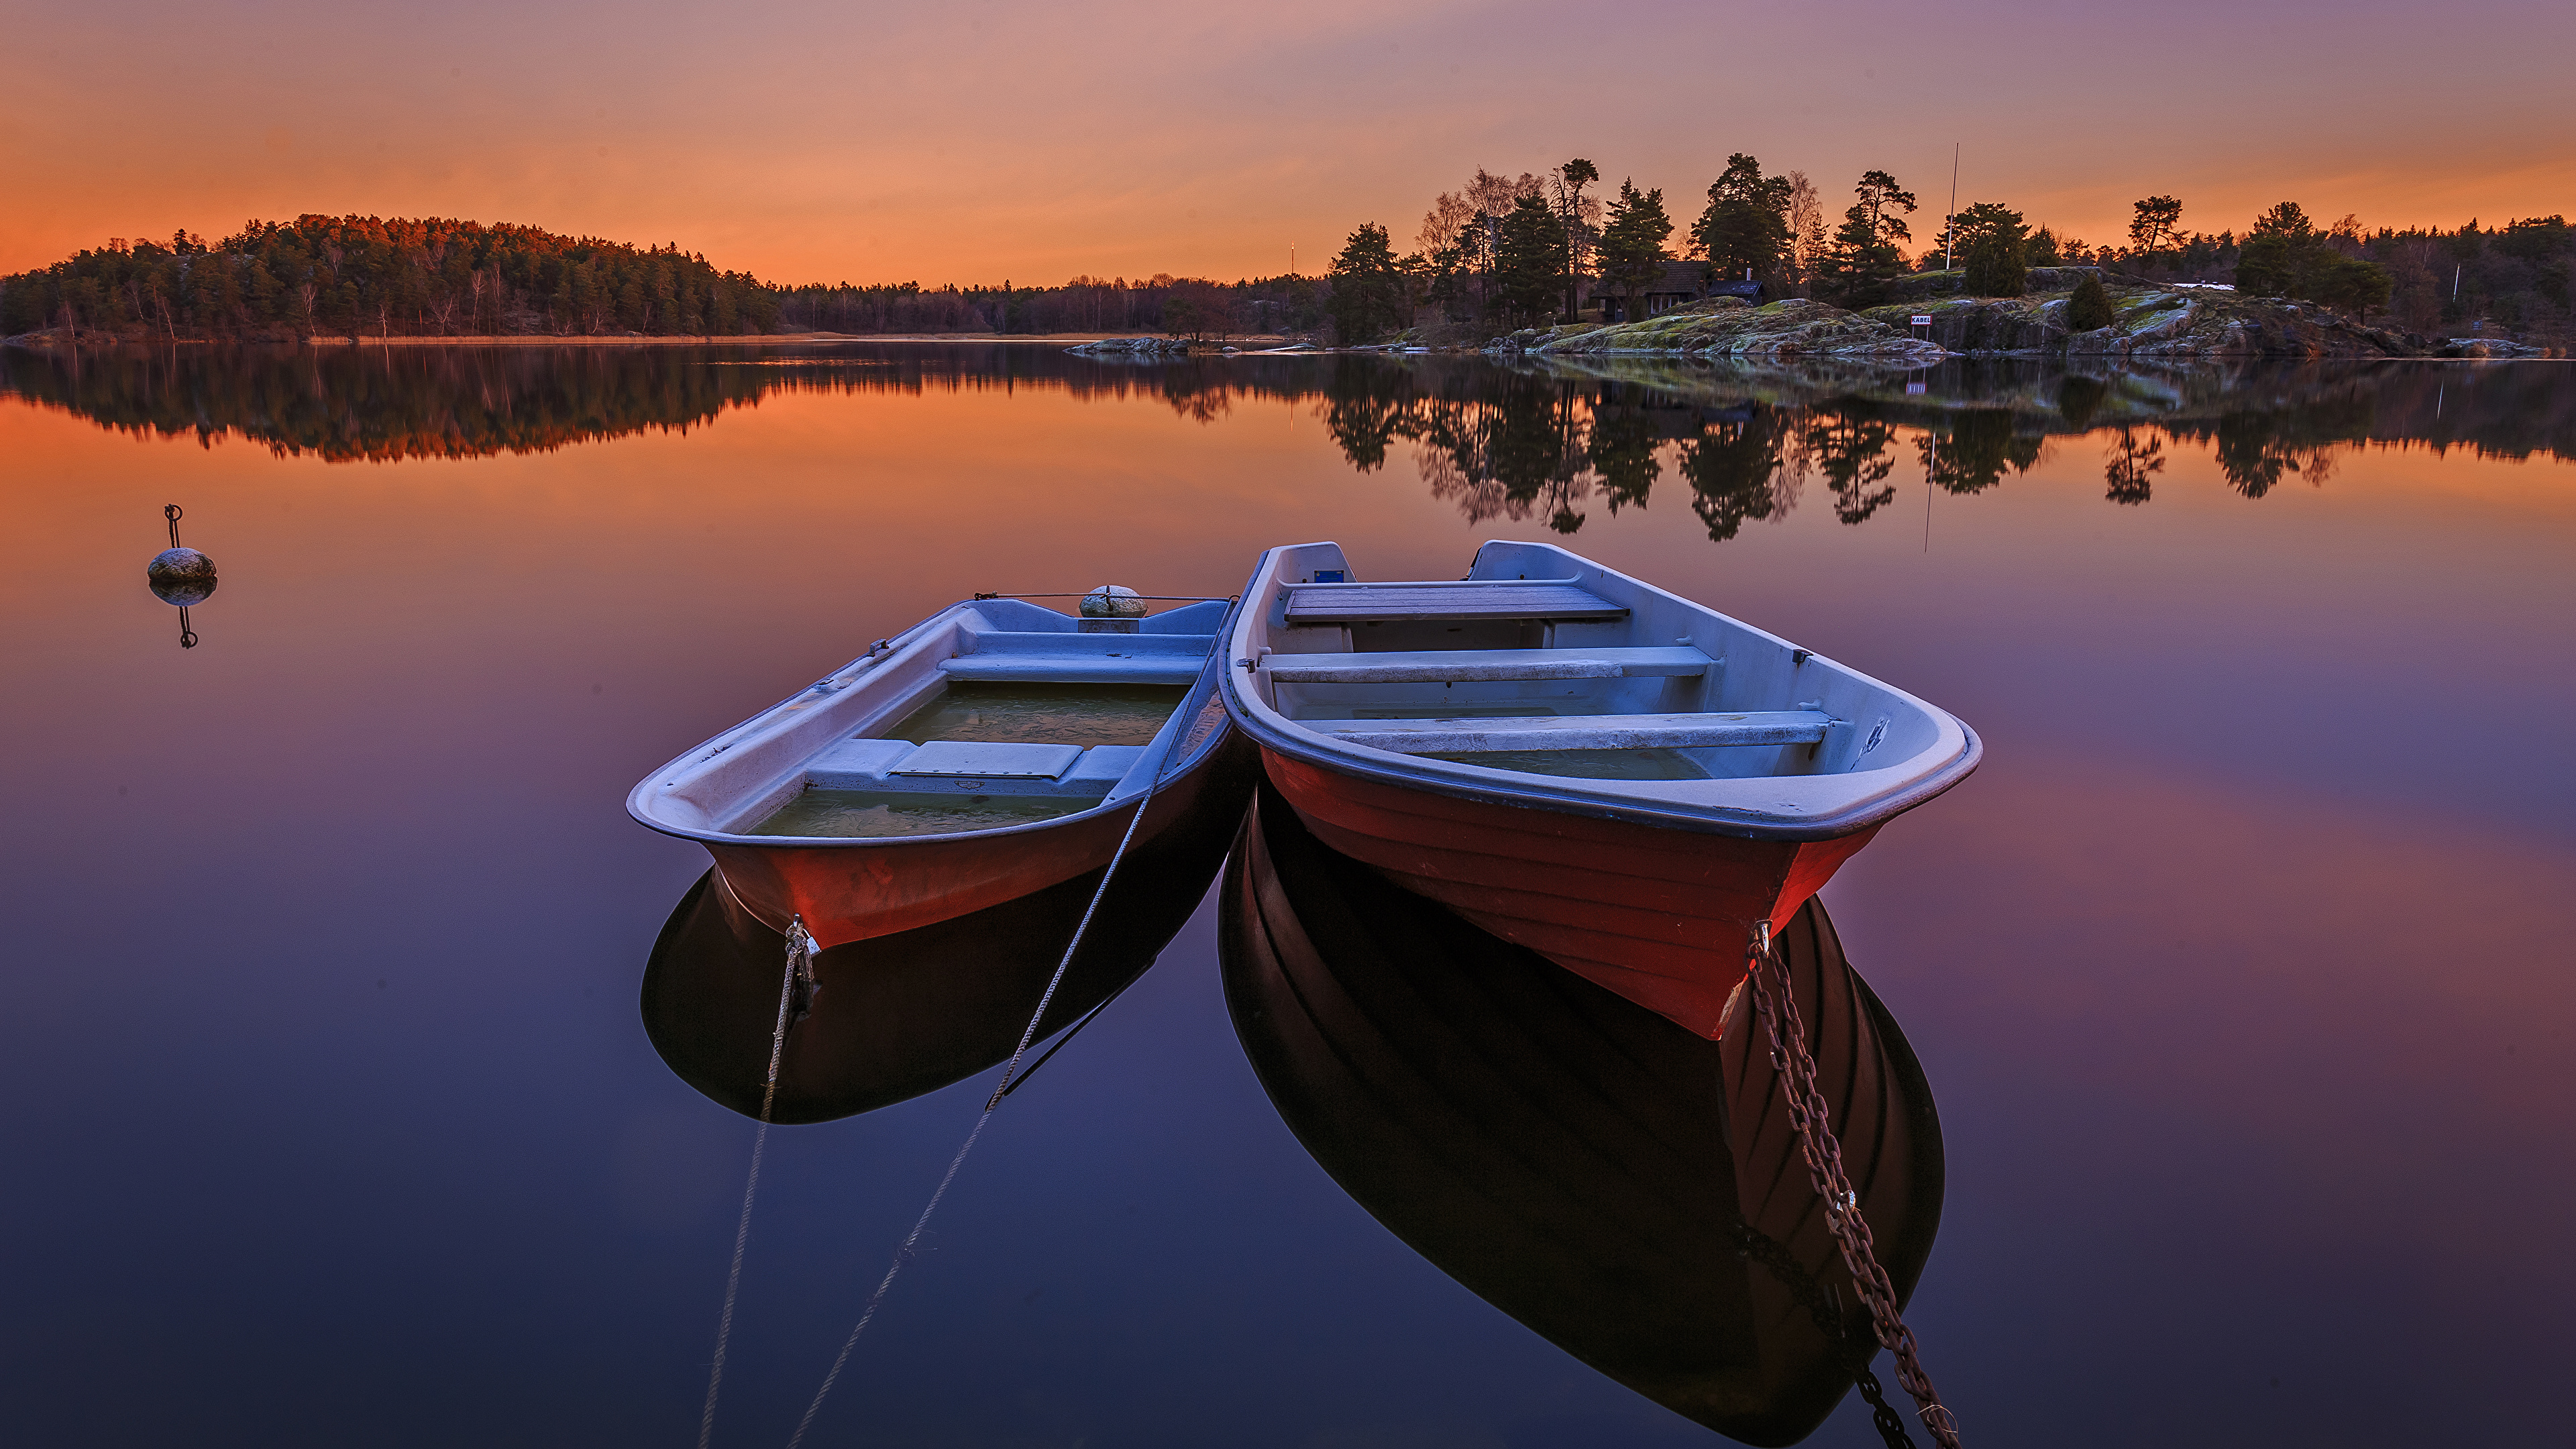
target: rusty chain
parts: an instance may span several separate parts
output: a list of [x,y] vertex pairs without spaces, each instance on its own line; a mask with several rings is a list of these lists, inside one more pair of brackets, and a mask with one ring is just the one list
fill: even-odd
[[1831,1293],[1778,1242],[1737,1216],[1729,1222],[1729,1234],[1735,1239],[1739,1254],[1758,1263],[1806,1310],[1822,1337],[1847,1352],[1856,1386],[1871,1411],[1872,1422],[1887,1449],[1916,1449],[1900,1415],[1886,1402],[1884,1388],[1868,1362],[1874,1350],[1866,1338],[1859,1337],[1845,1327],[1839,1292]]
[[[1825,1207],[1827,1222],[1860,1297],[1869,1310],[1878,1342],[1893,1354],[1899,1382],[1917,1404],[1919,1416],[1940,1449],[1961,1449],[1956,1422],[1920,1365],[1918,1340],[1901,1319],[1893,1285],[1875,1255],[1874,1240],[1844,1166],[1827,1104],[1816,1084],[1816,1070],[1785,966],[1772,947],[1770,922],[1756,922],[1748,948],[1748,979],[1753,989],[1753,1005],[1765,1028],[1770,1059],[1781,1080],[1785,1103],[1813,1184]],[[1779,973],[1776,988],[1770,976],[1775,967]]]

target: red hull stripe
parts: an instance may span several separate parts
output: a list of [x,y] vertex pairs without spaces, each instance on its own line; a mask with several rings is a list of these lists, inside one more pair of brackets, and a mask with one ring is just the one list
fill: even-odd
[[[800,914],[819,946],[827,948],[922,927],[1014,900],[1106,865],[1132,814],[1132,805],[1082,819],[1010,834],[832,848],[756,847],[708,843],[726,887],[771,930],[782,931]],[[1210,753],[1158,791],[1138,835],[1140,845],[1187,814],[1201,794]]]
[[1371,865],[1408,889],[1448,906],[1489,932],[1524,945],[1705,1037],[1716,1038],[1726,999],[1742,978],[1744,944],[1755,920],[1769,919],[1778,929],[1876,829],[1821,841],[1752,840],[1461,799],[1354,777],[1264,750],[1266,772],[1313,832],[1333,849]]

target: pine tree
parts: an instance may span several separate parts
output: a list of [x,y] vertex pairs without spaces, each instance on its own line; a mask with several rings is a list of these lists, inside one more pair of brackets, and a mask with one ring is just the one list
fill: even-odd
[[2131,241],[2141,255],[2150,255],[2159,250],[2159,244],[2179,240],[2178,226],[2183,204],[2176,198],[2168,196],[2152,196],[2134,203],[2134,218],[2129,228]]
[[1567,247],[1562,223],[1547,203],[1535,197],[1522,197],[1499,225],[1495,273],[1497,309],[1506,327],[1543,323],[1555,311],[1559,285],[1566,271]]
[[1617,200],[1611,206],[1598,249],[1602,282],[1618,287],[1625,299],[1627,320],[1638,319],[1640,294],[1659,278],[1666,255],[1662,247],[1674,228],[1663,207],[1660,188],[1640,194],[1629,180],[1623,180]]
[[1405,325],[1409,310],[1407,280],[1397,263],[1386,227],[1363,223],[1350,236],[1329,270],[1333,291],[1330,309],[1339,339],[1346,344],[1372,341]]
[[1690,233],[1695,247],[1706,255],[1716,276],[1730,280],[1747,273],[1771,279],[1781,271],[1792,240],[1789,212],[1793,183],[1786,177],[1763,177],[1756,157],[1735,152],[1718,180],[1708,188],[1708,204]]
[[1856,199],[1816,265],[1815,287],[1819,294],[1848,308],[1872,304],[1882,297],[1886,283],[1905,271],[1905,260],[1897,243],[1910,240],[1910,228],[1895,212],[1916,210],[1916,200],[1888,172],[1873,170],[1866,173],[1855,188]]
[[1977,203],[1956,214],[1941,242],[1956,251],[1964,266],[1963,287],[1969,295],[1988,297],[2020,296],[2025,292],[2029,233],[2020,213],[1994,203]]

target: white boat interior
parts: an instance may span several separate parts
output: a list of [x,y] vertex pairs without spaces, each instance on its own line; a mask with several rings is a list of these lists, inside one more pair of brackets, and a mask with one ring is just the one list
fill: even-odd
[[954,605],[862,655],[790,698],[682,755],[649,777],[630,795],[629,811],[648,826],[691,839],[749,843],[932,836],[1024,828],[1132,801],[1181,728],[1191,732],[1168,761],[1176,772],[1223,719],[1211,688],[1199,688],[1229,604],[1208,600],[1137,618],[1079,618],[1018,600],[995,598]]
[[1763,834],[1852,829],[1926,799],[1972,769],[1980,746],[1962,722],[1910,695],[1757,628],[1551,545],[1497,541],[1483,544],[1463,580],[1364,582],[1336,543],[1272,549],[1251,581],[1230,640],[1227,691],[1240,720],[1262,744],[1357,774],[1477,795],[1741,827]]

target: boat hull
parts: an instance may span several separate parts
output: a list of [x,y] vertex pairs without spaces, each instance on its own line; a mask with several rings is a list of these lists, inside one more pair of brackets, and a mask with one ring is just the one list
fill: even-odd
[[[1723,1038],[1708,1042],[1389,883],[1382,874],[1329,852],[1265,789],[1235,847],[1220,894],[1219,951],[1229,1010],[1256,1075],[1298,1140],[1364,1209],[1458,1283],[1585,1363],[1676,1413],[1747,1444],[1789,1445],[1814,1432],[1854,1385],[1854,1368],[1877,1350],[1804,1162],[1780,1082],[1741,994]],[[1934,1245],[1946,1175],[1932,1091],[1898,1025],[1848,962],[1819,902],[1792,916],[1779,949],[1850,1179],[1900,1303],[1910,1296]]]
[[[1064,952],[1102,885],[1098,868],[983,910],[826,949],[812,963],[815,989],[783,1039],[770,1120],[782,1124],[824,1121],[887,1106],[982,1072],[1010,1056],[1060,964],[1065,970],[1037,1030],[1041,1039],[1107,1002],[1149,968],[1202,902],[1226,855],[1257,775],[1255,754],[1239,737],[1217,752],[1199,786],[1201,807],[1130,846],[1069,963]],[[710,873],[685,895],[657,939],[644,974],[639,1007],[649,1040],[672,1071],[712,1100],[750,1117],[762,1111],[783,982],[785,938],[749,914]]]
[[1366,863],[1396,883],[1451,909],[1491,934],[1526,947],[1710,1040],[1718,1039],[1727,998],[1743,978],[1747,941],[1756,922],[1768,921],[1776,932],[1878,830],[1876,825],[1821,839],[1752,839],[1466,798],[1364,778],[1264,747],[1264,772],[1312,833],[1335,851]]
[[[752,845],[706,841],[723,884],[746,911],[772,930],[783,931],[800,916],[819,946],[829,948],[926,927],[1023,898],[1107,866],[1135,813],[1131,804],[1031,828],[983,835],[808,845]],[[1197,749],[1190,761],[1152,796],[1131,851],[1201,822],[1210,811],[1231,820],[1242,811],[1251,749],[1238,732],[1221,726],[1225,737]]]

